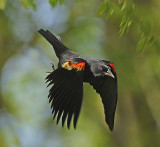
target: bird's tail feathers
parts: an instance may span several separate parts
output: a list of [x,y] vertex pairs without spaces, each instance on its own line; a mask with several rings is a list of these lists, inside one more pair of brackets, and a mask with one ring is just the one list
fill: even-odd
[[52,45],[54,49],[57,56],[59,57],[61,53],[65,51],[66,50],[68,49],[63,45],[63,44],[60,38],[57,37],[50,32],[51,31],[46,30],[46,31],[42,29],[41,28],[38,32]]
[[60,40],[49,31],[47,29],[46,31],[42,29],[41,28],[38,32],[53,46],[54,46],[55,42],[58,43],[62,44],[62,41]]

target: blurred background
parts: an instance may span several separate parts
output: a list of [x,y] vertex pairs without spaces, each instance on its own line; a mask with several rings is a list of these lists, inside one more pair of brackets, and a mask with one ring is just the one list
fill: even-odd
[[[159,39],[160,25],[160,0],[133,0],[126,3],[122,0],[110,2],[112,1],[89,0],[85,1],[77,0],[48,0],[0,0],[0,99],[0,147],[160,147],[160,43]],[[46,88],[45,79],[46,74],[44,70],[51,70],[51,62],[57,67],[58,60],[50,44],[41,36],[37,32],[40,28],[47,29],[61,36],[65,45],[80,54],[97,59],[111,60],[115,64],[118,77],[118,103],[115,118],[115,124],[114,131],[110,132],[106,124],[102,102],[100,97],[89,84],[84,84],[84,96],[83,103],[78,123],[77,129],[73,130],[73,125],[69,131],[66,126],[63,129],[59,123],[58,127],[53,119],[47,97],[49,88]]]

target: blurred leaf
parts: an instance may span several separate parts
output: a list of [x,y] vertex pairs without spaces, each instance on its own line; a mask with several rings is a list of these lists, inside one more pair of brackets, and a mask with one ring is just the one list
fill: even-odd
[[129,28],[131,26],[132,22],[132,20],[131,20],[129,21],[128,22],[127,28],[128,27]]
[[49,0],[49,2],[54,8],[58,0]]
[[[119,33],[121,38],[126,32],[128,32],[129,29],[131,25],[134,20],[134,14],[135,6],[132,2],[124,1],[119,0],[118,3],[118,5],[122,14],[122,19],[120,24],[120,28]],[[109,1],[105,1],[101,2],[100,6],[98,7],[97,14],[100,15],[105,14],[107,20],[113,13],[114,11],[114,6],[115,2],[108,0]]]
[[153,43],[155,39],[153,35],[150,37],[149,36],[148,43],[148,44],[152,44]]
[[98,8],[97,13],[98,15],[102,15],[106,9],[106,3],[105,2],[101,2],[101,3]]
[[98,8],[97,13],[99,15],[105,14],[106,19],[108,19],[110,15],[112,15],[114,10],[113,7],[113,2],[111,1],[106,1],[102,2]]
[[120,26],[120,28],[119,33],[121,38],[124,34],[124,33],[128,32],[130,25],[131,27],[132,21],[132,20],[128,18],[128,20],[125,15],[122,19]]
[[125,15],[122,19],[120,26],[120,31],[119,29],[120,37],[122,37],[125,32],[127,28],[127,21]]
[[146,19],[143,19],[140,24],[139,26],[140,34],[142,34],[139,41],[138,40],[137,50],[140,51],[140,52],[145,50],[145,46],[148,45],[152,45],[153,47],[153,43],[155,39],[153,34],[151,32],[151,26],[150,22]]
[[55,5],[58,4],[62,5],[63,4],[65,0],[49,0],[49,2],[52,6],[53,7],[57,6]]
[[106,19],[108,19],[110,15],[111,16],[112,15],[114,10],[113,9],[113,4],[110,0],[110,2],[106,3],[106,8],[107,8],[105,12]]
[[143,52],[144,50],[145,44],[146,46],[147,39],[145,35],[143,34],[142,33],[140,40],[138,41],[137,50],[139,52]]
[[150,20],[144,19],[143,19],[140,26],[140,31],[144,33],[144,35],[149,35],[151,31],[151,25],[149,21]]
[[121,12],[127,16],[128,17],[129,17],[133,16],[134,10],[135,12],[135,7],[134,3],[126,1],[124,2],[120,5]]
[[29,0],[30,6],[32,6],[32,8],[36,9],[36,6],[34,0]]
[[152,48],[153,46],[154,48],[159,50],[160,46],[160,44],[159,40],[154,40],[152,44]]
[[134,13],[135,5],[132,3],[125,1],[125,2],[121,4],[121,11],[123,15],[120,25],[120,28],[119,33],[121,38],[124,34],[124,33],[128,32],[129,29],[131,25],[134,18],[133,15],[134,17]]
[[30,7],[34,8],[35,10],[36,6],[34,2],[34,0],[21,0],[22,5],[27,9]]
[[126,1],[122,4],[121,11],[124,11],[126,9],[127,5],[127,1]]
[[28,0],[21,0],[22,4],[25,8],[28,8]]
[[154,32],[152,31],[153,25],[150,17],[145,16],[145,19],[144,16],[138,14],[140,14],[139,11],[136,11],[140,8],[136,7],[136,10],[135,7],[136,5],[137,7],[137,2],[136,4],[132,1],[121,0],[115,1],[107,0],[103,0],[105,1],[101,2],[98,8],[97,13],[99,15],[105,14],[106,18],[107,19],[114,12],[118,14],[116,15],[122,14],[120,15],[121,19],[119,30],[119,36],[121,37],[128,32],[130,27],[133,25],[133,26],[135,30],[140,30],[137,33],[138,36],[141,36],[137,44],[137,50],[140,51],[144,50],[145,49],[145,45],[151,45],[153,48],[153,46],[157,48],[158,44],[156,43],[159,42],[155,37],[157,32]]
[[3,10],[5,8],[6,4],[6,0],[0,0],[0,10]]

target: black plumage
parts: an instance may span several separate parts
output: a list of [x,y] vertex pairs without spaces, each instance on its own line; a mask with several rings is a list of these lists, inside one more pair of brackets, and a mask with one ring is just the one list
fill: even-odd
[[67,125],[69,129],[71,121],[73,117],[73,124],[75,129],[80,111],[82,103],[83,93],[83,82],[90,83],[96,91],[101,96],[104,107],[105,116],[105,120],[111,130],[113,130],[114,124],[114,117],[116,109],[117,101],[117,76],[115,70],[114,64],[110,61],[100,60],[94,60],[77,54],[66,47],[58,37],[54,36],[51,32],[42,29],[38,31],[53,47],[57,57],[59,58],[58,68],[52,72],[46,77],[46,81],[49,87],[51,85],[53,86],[50,88],[48,97],[50,102],[53,115],[53,119],[57,118],[57,125],[62,118],[62,127],[67,119]]

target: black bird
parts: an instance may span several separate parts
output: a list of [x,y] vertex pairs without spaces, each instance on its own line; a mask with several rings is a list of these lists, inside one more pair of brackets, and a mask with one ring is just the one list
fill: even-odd
[[78,54],[72,51],[65,46],[63,44],[60,38],[54,36],[51,32],[47,30],[40,29],[39,32],[53,47],[57,57],[59,58],[58,68],[55,71],[53,65],[53,72],[49,72],[46,78],[46,82],[49,82],[48,86],[53,85],[49,91],[49,95],[48,96],[50,104],[51,102],[51,107],[53,115],[53,119],[57,118],[57,125],[61,117],[62,121],[62,126],[64,126],[65,121],[67,118],[67,125],[69,129],[72,118],[73,118],[73,124],[75,129],[81,108],[83,96],[83,82],[86,82],[93,86],[96,91],[101,96],[104,107],[105,116],[105,120],[108,125],[110,130],[112,131],[114,126],[114,118],[117,102],[117,77],[114,65],[111,61],[99,60],[94,60]]

